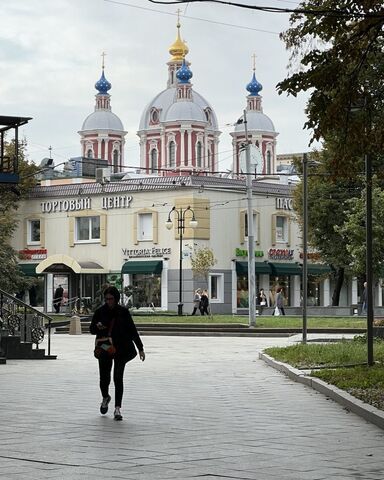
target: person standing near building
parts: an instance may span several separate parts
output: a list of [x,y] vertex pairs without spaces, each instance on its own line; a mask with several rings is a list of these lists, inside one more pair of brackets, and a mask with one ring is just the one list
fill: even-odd
[[278,309],[281,315],[285,315],[284,304],[284,297],[283,293],[282,288],[278,288],[277,291],[275,299],[275,305]]
[[201,315],[205,315],[203,314],[209,315],[208,306],[209,308],[209,301],[208,292],[207,290],[203,290],[200,300],[200,309]]
[[107,357],[98,358],[99,368],[100,389],[103,398],[100,407],[100,413],[104,415],[108,412],[108,405],[111,400],[109,393],[109,388],[111,377],[112,364],[114,363],[113,377],[115,388],[115,402],[114,419],[118,421],[123,419],[121,410],[124,386],[123,383],[125,364],[137,356],[136,347],[139,352],[140,359],[144,362],[145,358],[144,347],[128,309],[119,304],[120,294],[116,287],[111,286],[104,289],[104,298],[105,304],[98,308],[95,312],[92,319],[90,327],[90,332],[96,336],[96,340],[107,336],[111,337],[113,345],[116,349],[115,358]]
[[56,289],[54,293],[53,305],[56,313],[58,313],[60,312],[60,308],[63,297],[64,289],[63,290],[61,283]]
[[195,315],[197,310],[200,308],[201,292],[200,288],[195,291],[193,303],[194,304],[193,311],[191,315]]
[[261,288],[258,293],[256,298],[257,300],[257,305],[260,306],[260,313],[262,312],[263,308],[263,307],[268,306],[267,297],[264,291],[265,290]]

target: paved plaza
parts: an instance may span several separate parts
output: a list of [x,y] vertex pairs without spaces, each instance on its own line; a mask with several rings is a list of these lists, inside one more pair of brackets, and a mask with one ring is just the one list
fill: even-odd
[[293,382],[258,359],[258,352],[269,345],[286,345],[289,339],[143,336],[147,357],[143,365],[137,358],[129,364],[125,376],[125,391],[123,407],[124,422],[115,422],[112,417],[113,404],[105,418],[99,414],[100,399],[96,361],[92,356],[93,336],[55,335],[52,342],[52,353],[59,355],[57,360],[44,361],[10,360],[0,367],[0,479],[9,480],[75,480],[122,479],[275,480],[384,479],[384,431],[357,416],[308,387]]

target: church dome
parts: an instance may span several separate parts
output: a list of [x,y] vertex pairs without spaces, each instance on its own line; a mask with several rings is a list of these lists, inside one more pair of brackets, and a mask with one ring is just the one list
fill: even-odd
[[159,112],[159,123],[171,121],[190,120],[203,121],[207,122],[210,117],[211,129],[218,130],[217,118],[210,104],[199,94],[196,91],[192,90],[193,101],[177,101],[176,97],[177,87],[171,87],[158,94],[146,107],[142,115],[139,126],[139,131],[146,130],[152,128],[156,128],[156,125],[150,125],[150,115],[154,108]]
[[[260,111],[247,111],[247,127],[248,131],[275,132],[275,128],[273,123],[271,119],[266,115]],[[239,123],[235,125],[235,132],[241,132],[245,130],[244,123]]]
[[124,128],[122,123],[118,116],[109,110],[96,110],[87,117],[83,123],[81,130],[82,131],[107,130],[124,131]]
[[207,118],[202,108],[196,104],[192,102],[188,101],[183,101],[181,102],[177,102],[172,104],[167,111],[164,120],[165,122],[178,121],[192,121],[203,122],[207,123]]

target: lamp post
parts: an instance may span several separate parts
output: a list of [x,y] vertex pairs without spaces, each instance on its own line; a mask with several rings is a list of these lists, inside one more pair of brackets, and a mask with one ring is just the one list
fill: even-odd
[[174,206],[170,211],[165,225],[168,230],[171,230],[173,226],[173,223],[171,219],[171,214],[174,213],[177,219],[177,231],[179,235],[179,294],[178,313],[179,317],[183,315],[182,290],[182,244],[183,236],[185,229],[185,219],[187,211],[192,213],[192,217],[188,225],[193,229],[197,227],[198,223],[195,218],[194,212],[189,205],[186,209],[180,208],[178,209]]

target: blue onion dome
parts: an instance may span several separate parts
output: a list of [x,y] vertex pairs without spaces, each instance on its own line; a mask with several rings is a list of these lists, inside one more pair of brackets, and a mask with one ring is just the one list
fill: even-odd
[[250,94],[252,96],[258,96],[263,87],[262,86],[256,79],[255,75],[255,71],[253,74],[253,76],[251,82],[247,84],[246,89]]
[[184,84],[189,83],[189,82],[193,75],[192,71],[190,70],[188,66],[185,62],[184,58],[183,61],[182,66],[178,69],[176,73],[176,77],[180,83]]
[[95,86],[96,90],[98,90],[99,94],[107,94],[109,90],[110,90],[112,86],[110,82],[107,80],[106,79],[104,75],[104,68],[102,71],[102,74],[100,78],[96,83]]

